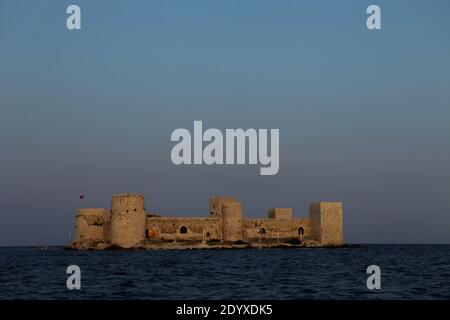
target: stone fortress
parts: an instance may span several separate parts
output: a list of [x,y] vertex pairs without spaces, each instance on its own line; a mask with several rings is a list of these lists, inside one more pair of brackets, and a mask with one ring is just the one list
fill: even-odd
[[112,196],[111,209],[97,208],[83,208],[78,210],[76,217],[76,239],[70,246],[75,249],[139,248],[148,249],[157,248],[225,248],[258,247],[312,247],[339,246],[343,245],[343,211],[341,202],[319,202],[310,204],[309,218],[299,218],[293,217],[292,208],[275,208],[268,210],[268,218],[244,218],[243,211],[243,205],[231,197],[212,197],[209,202],[210,211],[207,217],[167,217],[147,211],[144,204],[144,196],[137,194],[121,194]]

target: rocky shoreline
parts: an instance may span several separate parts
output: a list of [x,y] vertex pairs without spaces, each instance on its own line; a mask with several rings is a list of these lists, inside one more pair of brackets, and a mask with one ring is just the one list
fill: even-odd
[[358,245],[350,245],[346,244],[338,245],[322,245],[315,241],[308,241],[300,243],[290,242],[246,242],[242,241],[230,242],[208,242],[182,241],[172,242],[162,241],[160,242],[150,242],[133,247],[125,248],[119,246],[111,245],[105,242],[98,242],[86,244],[73,243],[64,248],[67,250],[219,250],[242,249],[288,249],[311,248],[366,248],[366,246]]

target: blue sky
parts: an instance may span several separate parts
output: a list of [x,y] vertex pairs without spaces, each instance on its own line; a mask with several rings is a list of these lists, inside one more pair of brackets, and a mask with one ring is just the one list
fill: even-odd
[[[348,242],[450,242],[450,38],[449,1],[112,1],[20,1],[0,0],[0,204],[0,245],[58,244],[67,242],[67,234],[72,231],[78,206],[108,207],[112,193],[139,192],[146,196],[147,208],[168,215],[207,215],[208,196],[220,194],[234,195],[243,202],[245,216],[264,217],[269,207],[293,207],[296,215],[307,216],[309,202],[324,200],[344,201],[345,237]],[[259,176],[259,166],[174,166],[170,160],[170,133],[177,128],[192,128],[194,120],[202,120],[205,128],[280,128],[280,173],[275,176]],[[67,31],[65,23],[68,4],[78,4],[82,11],[82,31]],[[366,7],[377,3],[382,9],[382,31],[369,31],[366,27]],[[80,204],[78,194],[86,194],[86,199]]]

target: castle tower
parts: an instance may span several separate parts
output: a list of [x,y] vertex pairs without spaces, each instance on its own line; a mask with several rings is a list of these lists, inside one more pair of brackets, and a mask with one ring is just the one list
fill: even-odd
[[111,215],[111,244],[121,247],[126,248],[137,246],[145,239],[146,212],[144,206],[144,196],[137,194],[121,194],[112,196]]
[[107,227],[105,221],[106,217],[109,216],[109,210],[101,208],[81,208],[83,209],[78,209],[76,217],[76,242],[81,243],[87,244],[94,241],[100,241],[105,240],[105,230]]
[[210,215],[212,217],[221,217],[222,215],[222,205],[225,203],[236,202],[236,200],[234,197],[226,196],[214,196],[209,199]]
[[321,245],[327,245],[334,246],[343,244],[343,208],[341,202],[319,202],[310,204],[310,213],[311,235],[315,240],[319,241]]
[[237,202],[224,202],[221,207],[222,211],[222,232],[224,241],[235,241],[243,239],[243,208],[241,203]]

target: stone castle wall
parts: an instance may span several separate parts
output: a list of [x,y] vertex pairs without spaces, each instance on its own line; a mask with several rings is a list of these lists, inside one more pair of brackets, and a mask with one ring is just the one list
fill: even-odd
[[311,236],[310,222],[308,218],[298,218],[290,220],[268,218],[264,219],[244,219],[244,232],[245,238],[251,241],[258,241],[268,239],[284,239],[297,238],[301,240],[308,238]]
[[210,217],[212,218],[196,217],[147,217],[146,224],[146,238],[152,240],[194,240],[198,241],[209,240],[221,240],[220,223],[220,218]]
[[297,239],[301,241],[308,240],[313,240],[325,246],[329,245],[334,246],[343,244],[343,221],[342,202],[320,202],[311,204],[309,218],[292,218],[292,208],[279,208],[269,209],[268,218],[254,218],[244,219],[243,206],[232,197],[214,197],[210,199],[210,213],[208,217],[162,217],[155,214],[147,213],[144,204],[144,196],[135,194],[113,195],[111,209],[87,208],[79,209],[76,218],[76,243],[88,245],[93,242],[103,242],[125,248],[137,247],[153,241],[215,241],[234,242],[240,240],[251,242],[278,241]]

